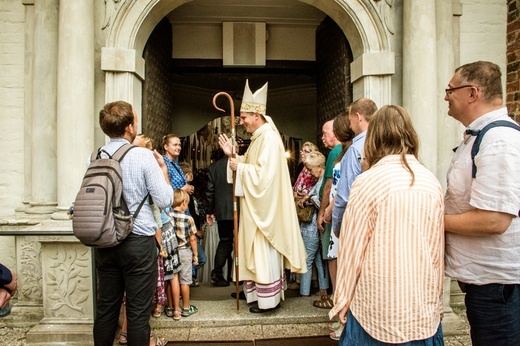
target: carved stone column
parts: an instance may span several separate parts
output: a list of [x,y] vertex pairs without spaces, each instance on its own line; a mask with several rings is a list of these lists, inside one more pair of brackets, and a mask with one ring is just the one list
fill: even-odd
[[58,209],[63,212],[53,214],[53,218],[58,219],[66,217],[65,211],[74,200],[86,168],[87,159],[94,149],[94,129],[95,123],[94,96],[94,3],[90,0],[60,0],[59,23],[59,38],[57,96],[57,171],[59,183],[57,187],[58,195]]
[[421,1],[409,0],[403,0],[403,106],[409,113],[422,144],[420,150],[420,158],[427,168],[435,173],[437,162],[437,95],[438,90],[437,81],[437,62],[435,0],[425,0]]
[[[455,55],[459,52],[458,45],[458,28],[456,24],[458,17],[456,13],[460,10],[453,0],[436,0],[436,7],[437,58],[437,79],[438,89],[436,93],[438,105],[438,119],[437,148],[438,158],[436,174],[443,187],[446,188],[446,174],[452,158],[452,148],[459,144],[461,136],[461,125],[452,118],[447,115],[447,103],[444,99],[445,95],[445,89],[454,72],[455,67],[458,63],[458,57]],[[451,305],[451,278],[445,277],[444,282],[443,305],[444,314],[443,325],[443,332],[445,335],[456,334],[460,334],[466,330],[465,321],[453,312]]]
[[24,320],[38,322],[43,317],[42,312],[43,297],[42,276],[41,247],[36,236],[16,236],[16,244],[18,283],[17,303],[13,308],[17,316],[23,316]]
[[33,97],[32,108],[33,112],[32,125],[32,191],[31,208],[26,212],[31,213],[50,213],[55,209],[57,199],[56,148],[56,105],[58,30],[58,0],[37,0],[34,6],[34,29],[33,80]]
[[438,89],[436,93],[438,105],[438,145],[437,149],[438,155],[437,171],[434,171],[445,189],[446,185],[446,174],[452,158],[451,151],[460,142],[462,129],[460,124],[447,114],[448,105],[444,100],[445,94],[444,90],[454,73],[456,66],[456,59],[455,54],[458,50],[455,38],[459,34],[454,32],[454,21],[458,19],[454,15],[453,0],[436,0],[437,26],[437,78]]
[[[59,15],[58,10],[58,0],[38,0],[35,4],[35,56],[43,53],[43,57],[35,57],[34,71],[36,84],[41,82],[37,64],[45,61],[52,66],[54,88],[51,94],[35,87],[34,105],[43,102],[40,98],[53,100],[52,132],[48,133],[47,126],[40,128],[42,123],[38,118],[39,107],[35,106],[33,158],[33,195],[43,201],[50,196],[59,202],[60,212],[53,214],[53,220],[49,219],[30,229],[33,234],[43,234],[35,237],[40,247],[43,319],[27,333],[27,345],[53,344],[82,345],[93,344],[92,334],[94,297],[91,249],[84,246],[73,235],[45,235],[50,234],[72,234],[71,222],[63,212],[73,201],[85,171],[87,158],[93,149],[94,117],[94,2],[87,0],[59,0]],[[45,24],[38,22],[44,18],[48,21],[52,12],[52,30],[59,28],[59,36],[47,51],[40,45],[37,50],[36,43],[44,35],[37,32],[45,30]],[[54,180],[48,181],[42,178],[41,170],[50,170],[54,176]],[[52,151],[53,159],[43,165],[37,156],[40,152],[46,160],[50,154],[46,151]],[[50,115],[45,115],[43,125],[51,121]],[[53,52],[53,61],[46,61],[49,55]],[[40,189],[43,184],[51,185],[45,190]],[[43,42],[50,41],[45,36]]]
[[[41,256],[43,299],[43,319],[27,333],[26,345],[55,344],[80,345],[93,345],[92,335],[94,299],[92,262],[92,250],[82,244],[73,236],[39,236],[38,239],[41,245]],[[71,222],[47,220],[31,230],[37,233],[42,233],[46,230],[52,229],[57,233],[65,233],[71,231]]]
[[[142,94],[142,81],[144,80],[145,70],[144,68],[145,64],[144,59],[138,55],[137,51],[133,49],[115,48],[103,47],[101,51],[101,69],[105,72],[106,92],[105,96],[107,102],[122,100],[129,102],[133,107],[138,115],[139,119],[141,114]],[[140,131],[142,121],[138,120],[138,126]]]
[[395,72],[395,58],[393,52],[376,53],[367,53],[363,54],[354,60],[351,64],[351,78],[353,85],[353,100],[363,97],[371,98],[379,107],[383,105],[391,103],[391,77]]
[[33,97],[32,89],[33,85],[33,62],[34,48],[33,50],[34,41],[33,37],[34,33],[34,0],[23,0],[22,3],[24,5],[25,17],[24,26],[25,36],[24,58],[25,62],[24,67],[24,151],[24,196],[23,205],[15,210],[21,212],[27,209],[32,198],[32,160],[31,156],[32,142],[32,121],[33,113],[32,109]]

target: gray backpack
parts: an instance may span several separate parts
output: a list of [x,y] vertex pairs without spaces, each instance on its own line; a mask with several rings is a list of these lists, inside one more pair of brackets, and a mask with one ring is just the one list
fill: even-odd
[[147,198],[147,194],[133,215],[129,211],[123,196],[122,176],[120,162],[128,152],[136,146],[129,144],[124,144],[110,157],[106,159],[101,157],[102,149],[94,151],[91,156],[91,162],[84,177],[80,190],[76,197],[73,209],[73,233],[85,245],[100,248],[106,248],[115,246],[121,243],[133,230],[133,223]]

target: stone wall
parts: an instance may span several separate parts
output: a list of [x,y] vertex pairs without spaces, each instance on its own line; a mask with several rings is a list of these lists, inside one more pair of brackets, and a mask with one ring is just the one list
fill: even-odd
[[171,119],[173,116],[173,101],[172,62],[171,58],[172,54],[172,32],[170,23],[167,19],[163,19],[157,26],[151,34],[143,54],[146,65],[146,78],[143,84],[143,92],[142,117],[143,133],[147,134],[153,141],[155,148],[161,147],[161,140],[164,135],[171,132]]
[[24,24],[24,7],[21,0],[1,0],[0,5],[0,128],[2,132],[0,139],[0,156],[3,157],[0,172],[0,215],[11,215],[23,199],[24,189]]
[[348,42],[344,34],[334,21],[327,17],[320,25],[317,30],[316,38],[317,90],[317,115],[316,119],[317,125],[317,144],[322,146],[321,137],[321,133],[322,125],[327,121],[332,119],[338,114],[347,110],[349,105],[352,101],[352,86],[350,82],[350,65],[353,60],[352,53]]
[[507,64],[506,99],[506,104],[511,115],[512,114],[517,122],[520,122],[520,0],[508,0],[507,33]]
[[[506,55],[506,41],[504,37],[506,30],[507,7],[504,0],[459,0],[463,7],[460,19],[460,65],[471,62],[481,60],[491,61],[497,64],[501,67],[502,71],[506,71],[507,60]],[[503,87],[505,91],[505,77],[503,80]]]

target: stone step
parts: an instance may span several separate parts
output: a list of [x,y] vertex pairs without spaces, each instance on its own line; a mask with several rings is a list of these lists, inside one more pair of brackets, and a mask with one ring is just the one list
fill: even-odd
[[305,297],[299,297],[299,292],[289,290],[285,292],[285,300],[281,304],[281,308],[266,313],[256,314],[249,312],[249,306],[244,300],[240,300],[238,311],[235,300],[230,297],[231,292],[235,292],[235,287],[214,287],[208,283],[204,283],[199,287],[191,289],[191,299],[190,304],[197,306],[198,312],[188,317],[183,317],[178,322],[163,315],[159,318],[151,318],[151,324],[155,334],[173,341],[220,340],[244,340],[306,336],[328,335],[329,331],[327,326],[329,322],[328,315],[329,310],[317,308],[312,305],[317,296]]
[[[229,296],[236,289],[232,287],[214,287],[207,282],[200,287],[191,289],[191,304],[197,306],[199,311],[191,316],[176,321],[163,315],[158,318],[151,317],[152,333],[171,341],[225,341],[252,340],[329,335],[328,309],[319,309],[312,305],[317,296],[299,297],[299,291],[287,290],[280,309],[261,314],[249,313],[249,307],[244,300],[239,300],[239,309],[237,310],[236,301]],[[92,334],[92,324],[79,321],[65,325],[54,325],[52,320],[41,319],[42,314],[41,306],[31,308],[14,303],[11,315],[0,320],[0,326],[31,326],[37,324],[27,335],[27,345],[35,346],[66,345],[93,345]],[[447,312],[443,320],[443,329],[445,337],[468,334],[467,326],[461,318],[452,312]],[[452,295],[457,292],[456,287],[452,287]],[[113,345],[118,345],[117,340]]]
[[459,286],[457,280],[452,279],[450,283],[450,305],[453,307],[465,307],[464,302],[465,294],[461,291]]

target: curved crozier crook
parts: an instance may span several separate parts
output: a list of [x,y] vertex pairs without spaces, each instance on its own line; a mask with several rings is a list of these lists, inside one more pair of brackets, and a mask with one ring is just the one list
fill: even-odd
[[225,112],[225,110],[221,108],[220,108],[216,105],[216,101],[218,97],[222,95],[227,97],[229,101],[230,105],[231,113],[232,118],[235,118],[234,117],[234,103],[232,97],[226,92],[220,92],[216,94],[215,95],[213,99],[213,104],[216,109],[220,111]]

